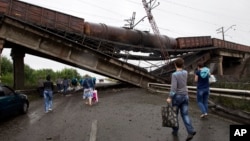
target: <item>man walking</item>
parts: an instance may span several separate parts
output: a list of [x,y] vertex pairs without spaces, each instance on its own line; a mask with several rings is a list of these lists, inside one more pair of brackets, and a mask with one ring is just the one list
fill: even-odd
[[[169,96],[166,101],[168,102],[166,103],[172,103],[172,106],[176,106],[177,108],[177,117],[180,110],[180,112],[181,116],[187,131],[188,135],[186,139],[186,141],[187,141],[191,140],[196,133],[192,125],[191,120],[188,113],[189,103],[188,91],[187,86],[187,78],[188,74],[186,70],[183,69],[184,65],[184,60],[181,58],[177,58],[174,63],[175,65],[176,71],[172,74],[171,79],[171,88]],[[172,134],[175,136],[179,135],[178,134],[179,127],[173,127],[173,129]]]

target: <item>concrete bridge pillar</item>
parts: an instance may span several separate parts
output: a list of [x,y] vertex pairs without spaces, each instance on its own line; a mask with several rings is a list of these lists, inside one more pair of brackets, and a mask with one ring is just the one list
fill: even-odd
[[2,75],[1,66],[1,61],[2,63],[1,59],[2,61],[1,57],[2,59],[1,53],[2,55],[2,51],[4,47],[4,40],[0,40],[0,83],[1,81],[1,73]]
[[218,75],[223,75],[223,63],[222,65],[223,61],[223,56],[216,56],[218,57],[214,57],[211,59],[210,68],[209,66],[211,73]]
[[24,89],[24,59],[25,53],[21,50],[23,49],[18,48],[14,48],[11,50],[11,54],[13,61],[14,77],[14,89]]
[[210,71],[213,75],[215,72],[216,70],[217,72],[217,66],[214,59],[212,59],[209,65]]
[[223,75],[223,56],[219,56],[218,59],[218,75]]

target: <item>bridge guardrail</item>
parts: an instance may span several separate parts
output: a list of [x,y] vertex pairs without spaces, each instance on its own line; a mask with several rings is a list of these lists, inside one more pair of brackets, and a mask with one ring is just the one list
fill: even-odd
[[[210,95],[217,96],[227,97],[231,98],[242,99],[250,100],[250,91],[248,90],[243,90],[231,89],[215,88],[211,88],[210,86]],[[165,94],[169,93],[170,87],[172,85],[168,84],[152,83],[148,83],[147,89],[150,91],[158,93],[165,93]],[[196,93],[196,86],[187,86],[190,93]]]

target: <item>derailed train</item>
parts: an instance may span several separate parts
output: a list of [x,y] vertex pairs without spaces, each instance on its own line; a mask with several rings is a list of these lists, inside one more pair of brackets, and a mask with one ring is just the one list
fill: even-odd
[[174,38],[169,37],[164,35],[157,36],[153,34],[148,32],[118,27],[109,26],[105,24],[99,24],[95,23],[87,22],[86,23],[84,19],[48,9],[23,2],[15,0],[0,0],[0,15],[4,15],[19,19],[19,20],[24,21],[37,26],[43,27],[47,29],[54,29],[73,34],[79,35],[81,36],[86,35],[92,37],[108,40],[115,42],[137,46],[141,47],[156,48],[162,47],[165,49],[188,49],[213,46],[217,47],[233,49],[241,51],[245,51],[250,52],[249,46],[242,45],[234,43],[213,38],[209,36],[188,37]]

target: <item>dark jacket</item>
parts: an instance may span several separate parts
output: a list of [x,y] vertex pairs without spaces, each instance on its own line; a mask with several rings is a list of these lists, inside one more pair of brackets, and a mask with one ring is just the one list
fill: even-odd
[[95,87],[96,82],[95,78],[87,78],[83,80],[82,85],[85,89],[92,88],[94,89]]
[[54,87],[53,88],[53,83],[50,81],[46,81],[42,84],[44,85],[44,90],[49,90],[53,91]]

